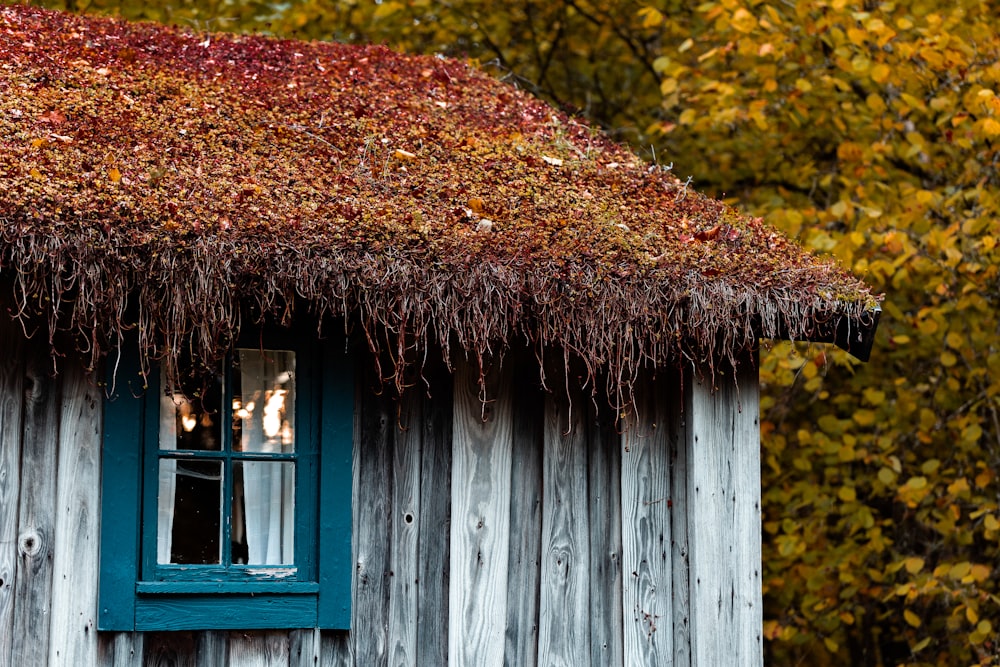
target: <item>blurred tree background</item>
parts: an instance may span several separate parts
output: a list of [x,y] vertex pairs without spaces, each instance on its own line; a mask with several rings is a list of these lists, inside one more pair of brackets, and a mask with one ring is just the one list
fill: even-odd
[[872,1],[706,0],[702,2],[610,0],[381,0],[47,0],[41,4],[73,11],[110,13],[210,30],[254,31],[312,39],[386,43],[403,50],[459,56],[594,123],[701,189],[762,217],[813,250],[833,255],[887,297],[872,362],[863,365],[828,347],[774,344],[762,354],[765,646],[767,665],[1000,665],[1000,288],[1000,95],[1000,3],[969,0]]

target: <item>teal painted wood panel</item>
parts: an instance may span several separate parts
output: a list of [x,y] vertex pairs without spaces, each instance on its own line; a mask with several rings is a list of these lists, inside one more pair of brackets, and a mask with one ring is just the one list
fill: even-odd
[[321,416],[320,487],[318,537],[319,543],[319,582],[321,590],[318,613],[318,626],[325,629],[349,629],[351,616],[352,538],[353,452],[354,432],[355,380],[352,358],[344,352],[343,340],[335,339],[324,344],[322,359],[323,378]]
[[317,615],[317,599],[315,595],[269,595],[179,596],[137,596],[135,606],[135,623],[137,631],[223,629],[248,630],[315,627]]
[[135,396],[141,392],[142,383],[136,354],[124,354],[117,364],[109,361],[109,369],[117,368],[117,378],[111,369],[108,373],[108,386],[115,389],[104,404],[104,436],[101,477],[101,520],[98,630],[132,630],[135,626],[135,588],[139,559],[139,538],[143,409],[143,401]]

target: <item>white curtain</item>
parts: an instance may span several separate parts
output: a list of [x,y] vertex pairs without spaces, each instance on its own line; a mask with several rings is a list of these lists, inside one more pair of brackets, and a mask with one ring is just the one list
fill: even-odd
[[[163,458],[159,462],[158,518],[157,523],[157,563],[166,564],[171,563],[171,554],[176,486],[176,460]],[[176,406],[172,397],[165,394],[161,387],[160,396],[159,444],[160,449],[175,449],[177,440],[176,427]]]
[[[279,453],[294,451],[294,352],[267,350],[239,350],[242,399],[241,449],[245,452]],[[242,461],[248,565],[294,563],[294,462]]]

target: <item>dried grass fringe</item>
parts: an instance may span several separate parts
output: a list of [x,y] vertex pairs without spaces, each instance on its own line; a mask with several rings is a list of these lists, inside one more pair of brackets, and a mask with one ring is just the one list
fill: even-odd
[[713,375],[717,367],[733,367],[741,353],[756,346],[759,337],[806,340],[838,318],[864,322],[871,297],[844,302],[822,297],[817,287],[789,275],[789,287],[764,289],[691,275],[667,283],[653,272],[643,277],[597,279],[595,269],[579,265],[575,283],[564,282],[542,268],[485,263],[454,268],[433,268],[411,257],[311,251],[270,243],[267,250],[227,246],[215,238],[197,237],[182,245],[130,247],[89,231],[71,238],[6,232],[3,270],[14,278],[15,318],[24,321],[43,316],[54,355],[69,352],[57,349],[57,332],[68,331],[93,368],[122,346],[126,333],[137,330],[144,374],[161,362],[171,385],[178,380],[177,360],[186,356],[209,367],[220,363],[238,337],[246,312],[258,321],[273,320],[290,325],[294,302],[304,300],[320,324],[329,316],[358,322],[375,361],[387,352],[391,361],[383,376],[403,392],[407,367],[433,347],[439,348],[447,365],[452,358],[453,344],[478,361],[501,358],[511,344],[523,338],[535,349],[543,384],[545,350],[561,350],[565,366],[573,358],[581,360],[592,396],[603,394],[617,411],[629,405],[641,370],[688,362]]

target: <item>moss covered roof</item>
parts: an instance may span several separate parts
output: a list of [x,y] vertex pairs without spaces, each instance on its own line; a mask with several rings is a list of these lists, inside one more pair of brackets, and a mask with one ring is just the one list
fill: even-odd
[[816,258],[755,219],[692,191],[667,170],[649,165],[593,129],[457,60],[399,54],[386,48],[201,33],[10,6],[0,8],[0,261],[24,313],[46,314],[54,327],[68,328],[97,354],[115,344],[123,328],[138,323],[147,352],[169,356],[188,346],[208,360],[225,350],[246,314],[283,317],[295,303],[360,324],[374,347],[460,346],[471,353],[497,352],[520,336],[538,348],[555,347],[619,378],[630,378],[639,365],[661,365],[682,356],[731,357],[763,337],[831,340],[850,327],[852,340],[871,334],[874,299],[865,285],[827,260]]

